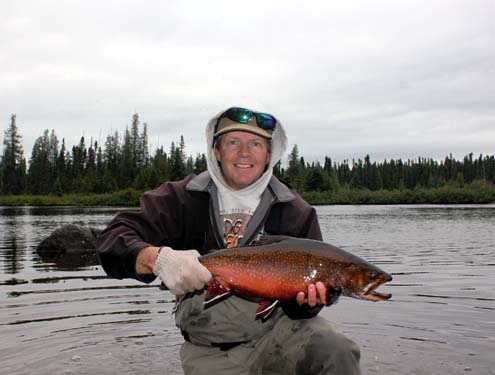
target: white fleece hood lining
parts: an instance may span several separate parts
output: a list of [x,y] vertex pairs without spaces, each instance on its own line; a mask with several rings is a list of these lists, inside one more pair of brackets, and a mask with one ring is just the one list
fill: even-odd
[[216,158],[213,146],[213,137],[215,125],[219,116],[225,112],[228,108],[219,113],[208,122],[206,131],[207,145],[207,165],[210,175],[217,187],[220,212],[222,214],[226,214],[235,212],[240,213],[253,214],[260,201],[262,194],[266,188],[272,176],[273,168],[278,161],[280,161],[286,150],[287,146],[287,137],[281,123],[277,120],[276,127],[272,135],[270,161],[268,167],[262,176],[255,182],[249,186],[240,190],[236,190],[228,186],[225,181],[222,174]]

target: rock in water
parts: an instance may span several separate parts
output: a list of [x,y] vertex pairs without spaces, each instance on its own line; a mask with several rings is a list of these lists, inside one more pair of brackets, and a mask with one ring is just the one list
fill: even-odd
[[81,226],[73,224],[67,224],[55,230],[37,246],[37,252],[41,254],[56,254],[75,253],[86,252],[95,250],[96,238],[100,231],[98,229]]
[[97,229],[71,224],[60,227],[54,231],[38,245],[36,250],[41,259],[47,263],[53,263],[60,271],[73,270],[99,264],[95,249],[97,235],[101,231]]

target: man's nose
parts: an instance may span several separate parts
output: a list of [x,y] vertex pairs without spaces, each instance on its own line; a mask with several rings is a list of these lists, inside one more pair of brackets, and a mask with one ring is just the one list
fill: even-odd
[[241,142],[240,150],[240,154],[242,155],[246,155],[250,153],[250,147],[248,142]]

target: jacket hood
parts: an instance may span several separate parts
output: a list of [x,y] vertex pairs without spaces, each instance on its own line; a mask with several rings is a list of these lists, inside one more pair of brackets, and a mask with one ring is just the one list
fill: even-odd
[[[282,124],[277,117],[277,123],[272,135],[270,161],[267,169],[261,179],[268,173],[271,177],[272,170],[276,163],[282,159],[287,147],[287,137]],[[225,111],[232,107],[228,107],[215,115],[208,123],[206,128],[207,150],[207,162],[208,170],[212,175],[221,176],[221,171],[215,156],[213,145],[214,131],[215,125],[218,119]]]

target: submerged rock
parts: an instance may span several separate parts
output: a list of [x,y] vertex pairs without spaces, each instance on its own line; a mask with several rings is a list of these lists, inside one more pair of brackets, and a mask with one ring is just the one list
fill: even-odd
[[100,231],[98,229],[71,224],[67,224],[55,230],[37,246],[37,252],[41,254],[54,254],[77,253],[86,252],[95,250],[96,242],[96,238]]
[[54,231],[38,245],[36,251],[43,262],[51,264],[60,270],[75,270],[82,268],[99,264],[98,258],[95,249],[97,236],[101,230],[93,228],[72,224],[68,224],[59,228]]

